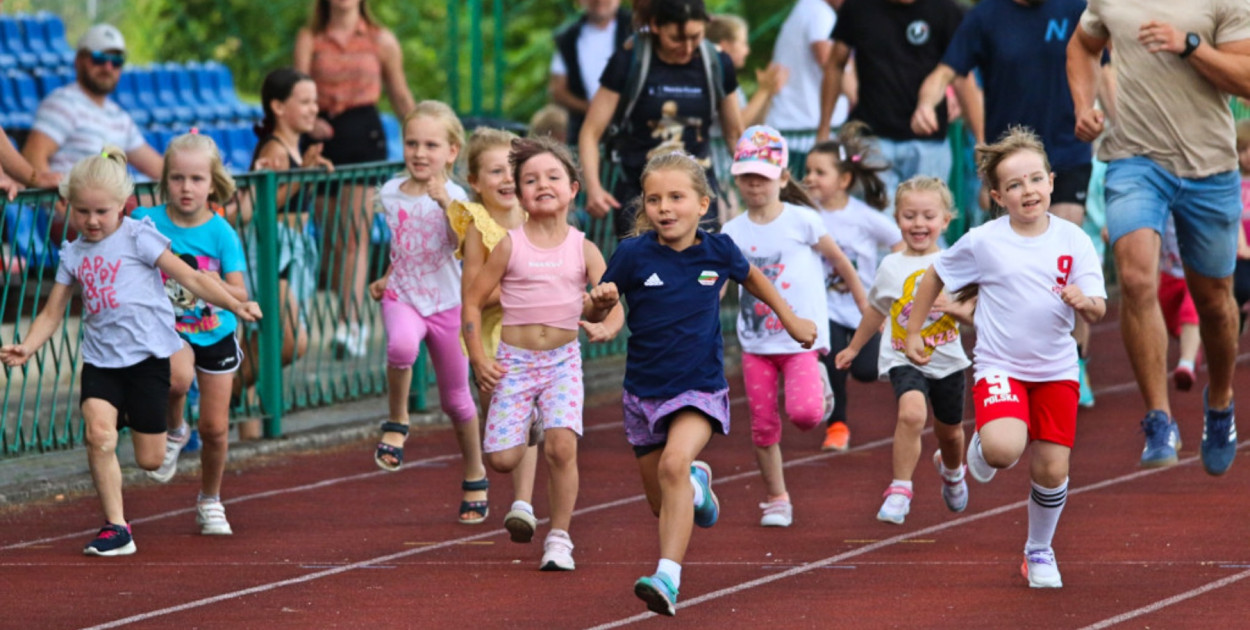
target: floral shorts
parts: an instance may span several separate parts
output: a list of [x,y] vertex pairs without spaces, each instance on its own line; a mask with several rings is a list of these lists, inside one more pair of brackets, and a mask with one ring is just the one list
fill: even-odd
[[537,408],[544,430],[559,428],[572,429],[579,437],[583,431],[584,385],[579,341],[574,341],[555,349],[544,351],[522,349],[501,342],[496,359],[506,372],[497,385],[493,394],[485,431],[483,449],[487,453],[503,451],[526,443],[530,419]]

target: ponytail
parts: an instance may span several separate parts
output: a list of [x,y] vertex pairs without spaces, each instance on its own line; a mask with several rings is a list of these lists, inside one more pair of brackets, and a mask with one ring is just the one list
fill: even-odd
[[800,206],[805,206],[812,209],[818,209],[818,205],[803,186],[791,176],[788,170],[783,170],[782,181],[782,185],[779,197],[782,202]]
[[128,158],[122,149],[112,145],[104,147],[101,153],[81,159],[74,165],[69,174],[59,183],[59,193],[72,204],[81,191],[89,188],[105,191],[120,204],[130,197],[133,192],[134,184],[127,171]]
[[837,170],[851,175],[851,187],[859,186],[865,203],[870,206],[879,210],[885,209],[889,204],[887,187],[879,174],[891,168],[888,163],[878,159],[872,148],[872,141],[869,127],[861,121],[851,121],[839,128],[836,140],[830,140],[817,144],[810,152],[828,155],[834,160]]

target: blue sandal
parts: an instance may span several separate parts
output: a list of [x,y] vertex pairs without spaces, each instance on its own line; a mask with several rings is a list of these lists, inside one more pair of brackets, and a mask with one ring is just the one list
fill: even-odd
[[[462,500],[459,507],[459,522],[463,524],[480,524],[488,518],[489,512],[488,499],[469,501]],[[464,480],[461,485],[463,491],[487,491],[489,487],[489,481],[486,477],[474,481]],[[469,513],[477,513],[480,517],[468,518],[464,516]]]
[[[375,452],[375,463],[382,469],[391,472],[399,471],[403,462],[404,450],[403,446],[393,446],[380,441],[377,445]],[[407,438],[410,426],[387,421],[380,426],[383,433],[393,432],[402,434]],[[394,463],[385,460],[384,455],[394,458]]]

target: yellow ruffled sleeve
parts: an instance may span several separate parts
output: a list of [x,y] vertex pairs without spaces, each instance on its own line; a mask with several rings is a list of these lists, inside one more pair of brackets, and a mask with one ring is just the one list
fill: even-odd
[[455,257],[459,259],[463,259],[464,243],[469,225],[475,226],[482,235],[484,245],[489,252],[498,244],[507,233],[506,229],[499,225],[490,215],[483,205],[471,202],[454,201],[447,207],[447,215],[451,226],[457,235],[458,241]]

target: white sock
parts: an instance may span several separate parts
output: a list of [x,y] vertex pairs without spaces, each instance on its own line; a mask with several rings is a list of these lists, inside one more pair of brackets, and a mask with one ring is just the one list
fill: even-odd
[[214,495],[212,496],[206,495],[200,492],[197,497],[197,503],[214,502],[220,502],[220,495]]
[[690,477],[692,487],[694,492],[693,503],[696,508],[700,507],[704,501],[704,494],[702,484],[698,482],[692,473]]
[[904,488],[909,491],[913,491],[913,482],[909,480],[904,480],[894,479],[891,484],[891,486],[896,486]]
[[534,515],[534,511],[532,505],[526,501],[517,500],[512,503],[510,510],[525,512],[532,516]]
[[1192,372],[1195,368],[1195,362],[1192,360],[1178,360],[1177,368],[1187,368]]
[[962,465],[955,469],[951,469],[947,468],[943,460],[941,467],[941,472],[942,476],[946,481],[955,482],[961,481],[965,475],[964,470],[966,469]]
[[1033,482],[1028,508],[1029,523],[1028,528],[1028,540],[1026,544],[1026,550],[1042,548],[1050,548],[1059,518],[1065,505],[1068,486],[1068,482],[1066,478],[1058,488],[1049,489]]
[[178,429],[170,429],[167,431],[168,435],[173,437],[176,439],[180,439],[188,433],[188,424],[184,421]]
[[674,588],[679,590],[680,586],[681,574],[682,569],[681,565],[671,560],[665,559],[660,559],[657,566],[657,573],[663,573],[669,578]]

